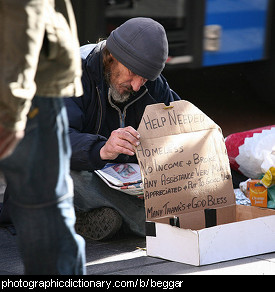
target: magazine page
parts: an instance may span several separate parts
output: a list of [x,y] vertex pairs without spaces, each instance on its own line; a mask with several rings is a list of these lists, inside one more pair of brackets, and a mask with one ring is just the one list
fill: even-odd
[[126,193],[130,195],[134,195],[142,199],[143,197],[143,186],[141,178],[140,168],[138,164],[132,163],[108,163],[104,168],[100,170],[96,170],[95,173],[110,187],[119,191]]
[[141,177],[140,168],[138,164],[132,163],[108,163],[103,169],[95,171],[98,173],[111,183],[116,186],[122,186],[130,184],[139,183],[141,182]]

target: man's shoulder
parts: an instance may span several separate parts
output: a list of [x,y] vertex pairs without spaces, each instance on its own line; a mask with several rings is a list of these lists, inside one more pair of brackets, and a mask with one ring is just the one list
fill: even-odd
[[90,54],[91,54],[97,47],[100,52],[105,45],[106,41],[105,40],[98,43],[88,44],[87,44],[80,47],[80,54],[82,59],[86,59],[89,55]]
[[80,47],[80,55],[82,59],[86,59],[87,57],[93,50],[96,46],[98,44],[87,44]]

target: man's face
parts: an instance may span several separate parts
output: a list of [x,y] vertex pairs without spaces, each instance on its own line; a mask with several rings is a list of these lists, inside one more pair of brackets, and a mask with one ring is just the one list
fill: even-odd
[[147,80],[135,74],[114,58],[114,62],[112,64],[110,68],[109,77],[109,82],[112,98],[117,102],[122,103],[128,100],[130,96],[131,93],[139,91],[140,88]]

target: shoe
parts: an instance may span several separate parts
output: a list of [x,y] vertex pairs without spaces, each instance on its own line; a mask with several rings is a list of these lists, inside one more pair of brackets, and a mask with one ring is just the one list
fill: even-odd
[[122,218],[119,213],[115,210],[111,208],[105,207],[101,207],[103,208],[94,209],[88,212],[84,212],[76,211],[76,219],[75,228],[76,232],[85,238],[88,238],[94,240],[104,240],[112,238],[116,234],[120,228],[122,224]]

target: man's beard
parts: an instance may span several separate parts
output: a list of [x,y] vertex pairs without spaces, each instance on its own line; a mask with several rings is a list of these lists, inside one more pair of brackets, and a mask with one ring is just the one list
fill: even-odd
[[121,94],[118,91],[112,84],[109,84],[110,89],[110,93],[111,95],[113,100],[118,103],[123,103],[129,100],[131,93],[132,92],[125,92]]
[[[119,92],[114,83],[115,83],[113,79],[111,82],[111,68],[109,67],[107,68],[105,68],[105,73],[104,71],[105,78],[110,89],[110,93],[114,101],[118,103],[123,103],[129,100],[130,97],[133,92],[134,94],[134,91],[130,88],[125,87],[126,90],[122,93]],[[114,75],[116,74],[115,72]]]

